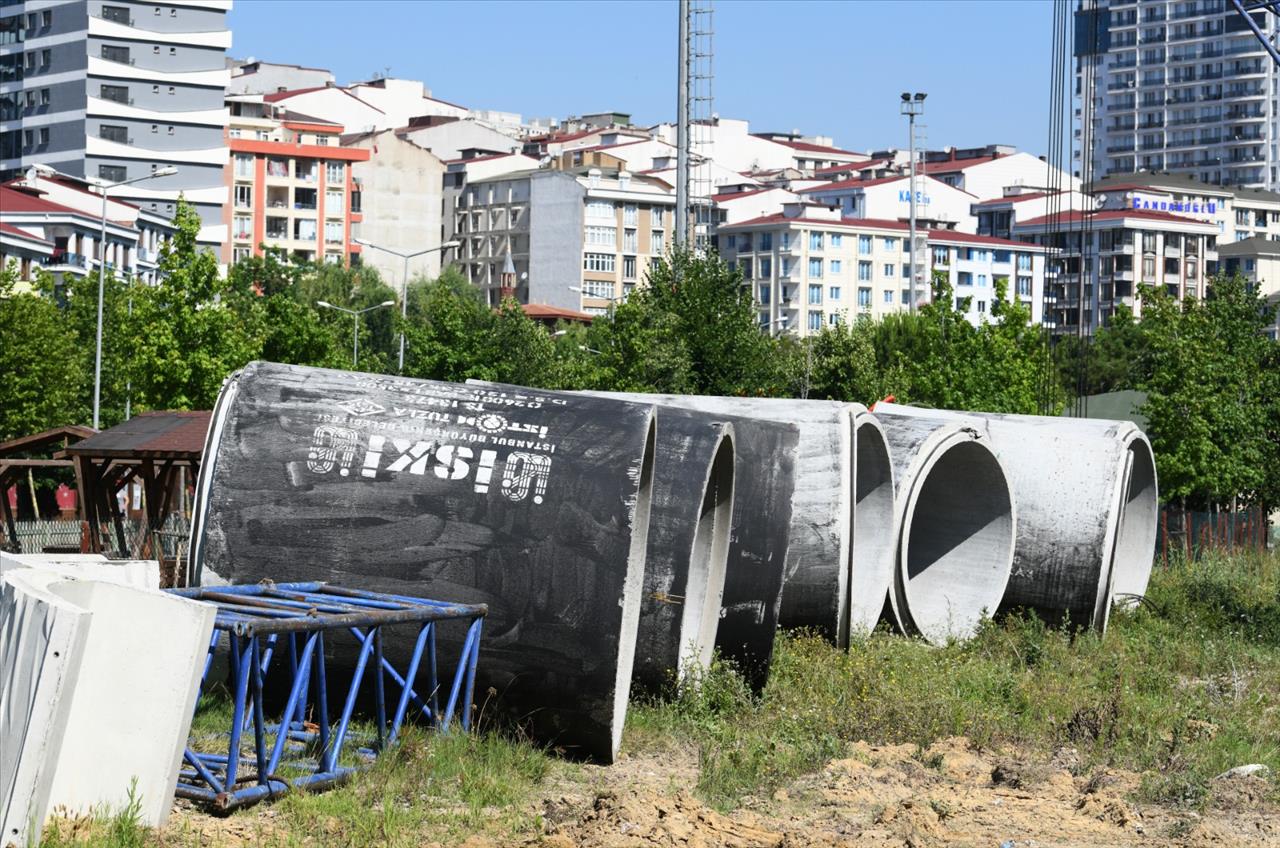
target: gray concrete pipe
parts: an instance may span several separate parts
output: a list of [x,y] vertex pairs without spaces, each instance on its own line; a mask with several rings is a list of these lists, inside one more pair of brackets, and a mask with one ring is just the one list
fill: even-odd
[[1152,565],[1157,528],[1158,498],[1154,459],[1149,442],[1135,424],[1125,421],[942,411],[881,404],[877,412],[956,421],[983,430],[1008,473],[1019,508],[1013,570],[1001,609],[1026,608],[1054,624],[1066,621],[1103,631],[1106,625],[1113,598],[1125,601],[1144,594]]
[[[688,420],[732,428],[734,443],[734,491],[723,595],[714,647],[738,668],[753,688],[760,689],[766,683],[777,626],[787,549],[794,482],[793,464],[798,437],[795,427],[755,418],[701,412],[660,403],[657,407],[657,431],[653,525],[646,568],[646,611],[662,615],[662,604],[649,605],[650,592],[692,593],[684,588],[689,567],[677,571],[660,564],[673,561],[673,550],[655,550],[666,535],[657,530],[665,522],[664,513],[687,528],[695,505],[678,478],[689,478],[687,461],[664,464],[664,455],[678,457],[685,451],[680,433]],[[643,650],[648,622],[642,613],[640,644]],[[618,393],[583,393],[616,398],[636,397]],[[645,661],[637,656],[638,673]]]
[[[714,653],[726,582],[735,492],[735,440],[733,423],[701,413],[657,405],[653,485],[646,550],[644,579],[632,681],[650,692],[663,692],[674,683],[709,667]],[[468,384],[516,392],[532,391],[521,387],[469,379]]]
[[[869,633],[881,613],[891,576],[892,522],[879,520],[892,513],[893,491],[889,452],[875,419],[860,405],[830,401],[643,394],[617,395],[710,412],[795,425],[799,438],[795,459],[795,483],[779,624],[788,627],[810,627],[827,635],[842,646],[847,645],[850,632]],[[859,521],[855,509],[865,507],[867,520]]]
[[880,403],[874,412],[884,427],[894,467],[897,495],[894,525],[897,533],[895,574],[889,594],[890,608],[899,628],[935,644],[972,636],[983,615],[995,615],[1010,579],[1017,525],[1017,505],[1004,468],[979,428],[945,417],[927,416],[924,411],[901,414],[896,406]]
[[[521,722],[536,740],[608,762],[616,755],[628,704],[641,602],[653,480],[655,427],[653,405],[542,391],[520,391],[253,362],[225,384],[211,422],[193,517],[192,561],[196,577],[211,570],[234,582],[323,580],[359,588],[489,605],[478,666],[477,700],[492,686],[499,694],[484,705],[488,715],[503,714]],[[443,626],[438,639],[443,659],[455,656],[462,634]],[[415,632],[391,630],[385,650],[400,657]]]

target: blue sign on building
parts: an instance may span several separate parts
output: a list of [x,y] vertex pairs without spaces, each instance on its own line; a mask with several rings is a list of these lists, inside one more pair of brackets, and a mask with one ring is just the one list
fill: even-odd
[[[917,204],[928,205],[930,202],[930,198],[924,191],[916,191],[916,200]],[[900,202],[910,202],[911,194],[910,190],[900,190],[898,194]]]
[[1217,213],[1217,203],[1212,201],[1204,202],[1161,200],[1134,195],[1132,199],[1132,209],[1137,210],[1175,212],[1212,215]]

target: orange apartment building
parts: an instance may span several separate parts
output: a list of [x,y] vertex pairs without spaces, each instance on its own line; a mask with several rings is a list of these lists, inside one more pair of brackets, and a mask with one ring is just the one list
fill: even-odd
[[230,191],[225,216],[230,236],[222,261],[232,262],[263,253],[264,246],[300,260],[347,264],[360,254],[360,246],[353,241],[353,225],[361,222],[359,182],[353,178],[351,164],[369,160],[371,151],[338,146],[342,125],[289,112],[263,100],[259,94],[228,97],[230,112],[228,135],[230,158],[225,178]]

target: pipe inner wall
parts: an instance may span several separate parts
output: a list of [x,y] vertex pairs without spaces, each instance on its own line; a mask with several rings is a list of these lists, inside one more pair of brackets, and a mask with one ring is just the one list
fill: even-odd
[[851,568],[849,580],[849,632],[851,636],[866,636],[874,630],[887,599],[894,575],[894,517],[895,503],[893,471],[889,450],[881,424],[872,414],[864,412],[855,416],[855,471]]
[[703,499],[699,509],[698,522],[684,595],[683,610],[680,627],[680,681],[688,680],[691,674],[708,669],[713,657],[724,594],[734,492],[734,453],[732,436],[726,434],[720,441],[711,465]]
[[1152,569],[1158,526],[1159,511],[1157,473],[1152,448],[1145,436],[1135,431],[1127,446],[1129,472],[1126,482],[1126,492],[1119,523],[1111,584],[1112,598],[1118,603],[1130,605],[1146,593]]

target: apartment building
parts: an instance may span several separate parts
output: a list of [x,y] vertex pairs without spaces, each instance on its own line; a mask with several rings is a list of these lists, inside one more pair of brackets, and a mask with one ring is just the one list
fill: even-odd
[[1165,211],[1127,208],[1108,208],[1090,212],[1069,212],[1058,215],[1053,222],[1044,217],[1017,222],[1013,227],[1014,238],[1052,248],[1054,255],[1046,280],[1047,325],[1059,333],[1091,335],[1108,323],[1118,305],[1125,304],[1140,318],[1142,310],[1137,290],[1140,285],[1164,286],[1168,293],[1178,298],[1203,296],[1207,280],[1218,270],[1218,235],[1215,223]]
[[90,182],[34,165],[25,177],[0,185],[0,268],[15,263],[21,288],[27,290],[39,269],[51,274],[57,285],[68,275],[82,276],[93,274],[103,260],[111,272],[145,284],[157,283],[160,252],[176,230],[170,220],[123,201],[108,198],[106,240],[102,241],[101,218],[102,196],[90,191]]
[[1158,172],[1116,175],[1095,181],[1092,190],[1108,208],[1128,208],[1164,211],[1213,223],[1217,228],[1219,243],[1224,244],[1257,236],[1280,239],[1280,193],[1261,189],[1206,184],[1191,175]]
[[[750,285],[758,307],[761,325],[803,336],[864,316],[874,318],[910,308],[908,226],[900,221],[845,217],[838,208],[801,202],[785,204],[782,212],[719,228],[720,255],[743,274],[745,284]],[[967,304],[966,317],[975,324],[988,319],[994,307],[997,278],[1008,280],[1008,297],[1018,299],[1032,310],[1032,321],[1040,321],[1045,269],[1045,249],[1036,245],[945,230],[925,230],[927,277],[940,270],[949,276],[958,308]],[[917,304],[928,302],[931,292],[924,286],[917,288]]]
[[166,0],[154,3],[131,0],[29,0],[0,4],[0,175],[12,178],[39,163],[71,175],[114,183],[138,178],[165,167],[177,167],[177,174],[118,188],[113,195],[161,215],[172,216],[180,192],[202,218],[201,242],[220,245],[226,241],[224,168],[227,161],[225,91],[229,78],[224,55],[232,40],[225,20],[232,0]]
[[228,143],[232,161],[225,171],[226,183],[233,197],[225,215],[231,234],[223,261],[235,262],[261,253],[264,247],[304,260],[345,264],[361,251],[353,241],[352,227],[361,220],[360,186],[353,176],[352,165],[370,160],[369,150],[338,146],[342,125],[288,112],[252,94],[228,98],[231,112]]
[[[908,176],[894,175],[879,178],[842,180],[802,189],[799,194],[808,200],[838,207],[846,217],[909,220],[911,204],[911,181]],[[918,224],[931,228],[950,229],[972,233],[976,232],[977,222],[971,211],[975,196],[931,176],[917,176],[916,211]]]
[[539,163],[537,159],[518,153],[484,153],[474,150],[464,150],[460,158],[444,161],[446,170],[443,176],[443,191],[441,225],[441,243],[457,239],[457,229],[462,216],[457,215],[460,199],[468,184],[500,175],[516,172],[525,172],[538,168]]
[[[1229,0],[1079,0],[1075,48],[1077,60],[1077,117],[1091,111],[1090,150],[1076,153],[1089,157],[1094,176],[1154,169],[1195,176],[1204,183],[1277,189],[1276,66]],[[1262,30],[1274,39],[1280,31],[1275,14],[1260,8],[1250,14]],[[1092,110],[1083,110],[1084,80],[1088,73],[1094,78]]]
[[541,304],[601,316],[644,281],[649,268],[669,249],[674,221],[674,197],[667,184],[621,171],[608,173],[592,168],[581,174],[557,170],[538,170],[503,174],[470,182],[457,201],[455,232],[462,243],[460,262],[470,281],[484,291],[494,306],[506,294],[525,304]]

